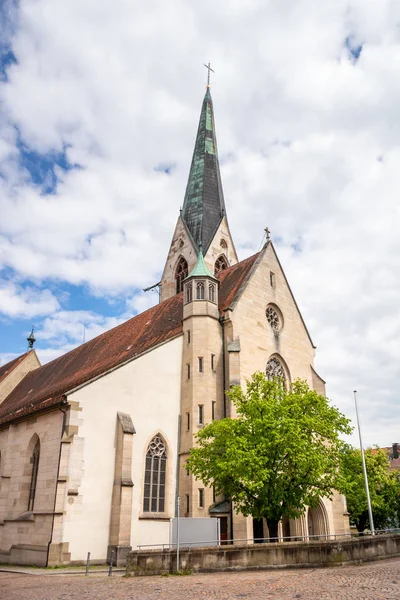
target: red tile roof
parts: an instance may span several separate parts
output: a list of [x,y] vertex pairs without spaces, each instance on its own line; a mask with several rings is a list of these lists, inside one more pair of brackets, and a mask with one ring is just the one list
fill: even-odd
[[219,309],[221,313],[225,310],[232,306],[240,294],[241,290],[258,258],[261,254],[258,253],[221,272],[219,277],[220,281],[219,300]]
[[27,353],[22,354],[24,355],[19,356],[5,364],[5,365],[0,366],[0,383],[22,362],[25,357],[26,357]]
[[[0,405],[0,424],[5,423],[36,411],[58,403],[64,394],[147,351],[158,345],[174,338],[182,333],[183,293],[170,298],[52,361],[30,372]],[[221,312],[229,307],[237,297],[259,254],[257,254],[223,271],[220,276],[219,307]]]

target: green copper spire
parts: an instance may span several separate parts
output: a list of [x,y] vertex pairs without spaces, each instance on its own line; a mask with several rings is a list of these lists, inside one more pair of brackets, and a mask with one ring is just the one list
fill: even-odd
[[203,102],[192,161],[182,211],[182,217],[191,234],[198,248],[201,242],[205,252],[206,252],[225,213],[225,207],[218,158],[217,146],[212,99],[209,86],[207,88]]
[[201,244],[200,243],[200,248],[196,264],[192,271],[189,274],[187,278],[196,277],[207,277],[212,279],[218,281],[216,277],[211,273],[204,260]]

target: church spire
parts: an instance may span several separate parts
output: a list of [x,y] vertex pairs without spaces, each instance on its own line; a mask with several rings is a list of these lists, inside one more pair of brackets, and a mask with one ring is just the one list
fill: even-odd
[[225,214],[225,206],[219,166],[214,118],[213,105],[209,85],[207,85],[202,107],[195,145],[182,211],[182,217],[198,249],[201,242],[204,252],[206,252]]

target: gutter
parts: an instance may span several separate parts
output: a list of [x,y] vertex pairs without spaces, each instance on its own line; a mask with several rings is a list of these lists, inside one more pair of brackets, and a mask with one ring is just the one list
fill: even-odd
[[[219,320],[222,330],[222,341],[223,363],[223,393],[224,413],[224,418],[226,418],[226,410],[227,406],[226,399],[226,364],[225,353],[226,349],[225,338],[224,326],[225,318],[220,316]],[[234,538],[233,529],[233,503],[230,499],[230,537],[233,541]]]

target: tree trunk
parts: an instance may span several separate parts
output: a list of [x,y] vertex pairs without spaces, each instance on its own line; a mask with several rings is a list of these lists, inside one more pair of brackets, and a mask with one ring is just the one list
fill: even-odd
[[269,520],[267,518],[267,523],[269,531],[270,543],[274,543],[278,542],[278,532],[279,520],[273,520],[275,521]]
[[360,536],[364,535],[364,533],[363,533],[366,527],[368,519],[368,517],[367,513],[360,515],[359,519],[356,520],[356,524],[357,530]]

